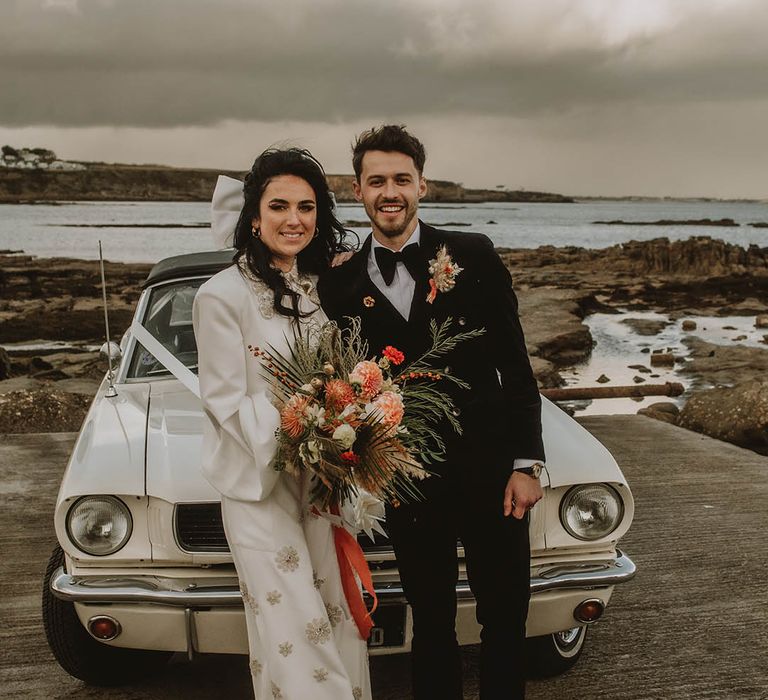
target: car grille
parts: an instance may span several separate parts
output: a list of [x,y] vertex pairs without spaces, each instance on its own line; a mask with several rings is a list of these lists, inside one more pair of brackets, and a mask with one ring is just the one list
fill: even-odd
[[177,504],[175,511],[175,531],[177,541],[181,549],[190,552],[227,552],[229,549],[223,526],[220,503],[201,503],[199,504]]
[[[220,502],[214,503],[177,504],[175,510],[175,532],[177,541],[181,549],[188,552],[228,552],[229,548],[223,527]],[[376,543],[372,542],[366,535],[362,534],[358,539],[363,550],[370,554],[382,554],[386,552],[391,552],[391,545],[380,536],[376,538]]]

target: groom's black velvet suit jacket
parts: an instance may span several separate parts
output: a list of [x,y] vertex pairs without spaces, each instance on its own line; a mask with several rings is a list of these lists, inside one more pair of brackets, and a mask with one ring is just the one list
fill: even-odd
[[[430,346],[429,322],[433,318],[439,323],[449,317],[453,318],[452,334],[484,327],[484,335],[461,344],[440,360],[436,369],[446,369],[470,384],[471,390],[449,390],[456,402],[463,433],[459,439],[446,427],[443,432],[447,439],[447,463],[499,470],[506,475],[511,473],[515,458],[544,459],[541,431],[541,400],[528,358],[510,275],[487,236],[475,233],[443,231],[420,223],[422,268],[417,280],[409,321],[405,320],[371,281],[367,271],[371,242],[370,236],[359,251],[346,263],[330,270],[321,277],[318,288],[323,307],[329,317],[344,326],[344,317],[360,316],[370,354],[380,357],[384,346],[393,345],[406,354],[405,365],[416,359]],[[428,262],[443,244],[454,262],[463,268],[452,291],[438,293],[433,303],[428,303],[429,283]],[[432,470],[440,471],[440,465],[431,465]]]

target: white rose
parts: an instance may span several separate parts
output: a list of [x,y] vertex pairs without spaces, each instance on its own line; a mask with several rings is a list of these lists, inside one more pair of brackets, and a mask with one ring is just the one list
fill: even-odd
[[305,415],[310,423],[315,425],[318,427],[322,427],[325,423],[325,409],[317,404],[310,404],[305,410]]
[[334,431],[332,437],[346,450],[351,448],[356,438],[356,433],[353,427],[345,423],[338,426]]

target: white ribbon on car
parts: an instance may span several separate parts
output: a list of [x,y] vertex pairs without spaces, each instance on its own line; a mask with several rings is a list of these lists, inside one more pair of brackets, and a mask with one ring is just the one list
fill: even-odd
[[199,378],[166,348],[142,325],[134,321],[130,329],[131,333],[144,348],[149,352],[177,379],[198,398],[200,398]]
[[219,175],[211,202],[211,232],[216,249],[233,248],[235,229],[244,204],[243,182],[227,176]]

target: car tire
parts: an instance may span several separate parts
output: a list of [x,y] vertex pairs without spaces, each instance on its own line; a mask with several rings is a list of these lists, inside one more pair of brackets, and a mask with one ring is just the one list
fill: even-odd
[[48,644],[59,665],[68,673],[90,685],[103,686],[115,686],[144,678],[160,670],[172,656],[172,652],[129,649],[115,647],[99,642],[89,634],[82,624],[71,602],[60,600],[51,593],[50,580],[55,571],[66,564],[62,548],[56,545],[48,562],[43,582],[42,601],[42,612],[44,628]]
[[528,661],[528,677],[533,678],[546,678],[559,675],[571,669],[577,662],[583,650],[587,634],[587,626],[581,626],[548,635],[528,638],[526,642]]

